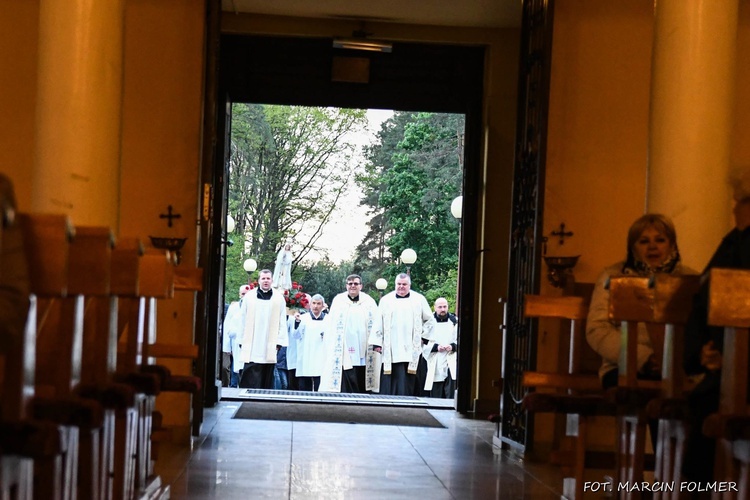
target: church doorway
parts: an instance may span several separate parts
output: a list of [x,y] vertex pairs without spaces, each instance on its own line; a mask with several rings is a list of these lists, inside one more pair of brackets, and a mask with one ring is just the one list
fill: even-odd
[[[228,228],[224,283],[225,311],[222,332],[222,386],[231,388],[239,385],[240,354],[237,337],[241,327],[239,297],[258,287],[257,277],[262,269],[274,270],[273,289],[285,298],[288,316],[288,346],[279,348],[274,390],[297,390],[295,374],[299,365],[319,376],[334,359],[329,339],[297,339],[291,317],[310,312],[310,298],[322,295],[329,323],[350,312],[327,309],[351,296],[360,304],[353,313],[364,323],[352,337],[360,337],[357,345],[349,345],[348,357],[364,378],[365,367],[372,363],[372,354],[366,351],[368,328],[360,310],[366,301],[374,312],[383,295],[394,294],[395,276],[407,272],[411,279],[411,291],[423,295],[430,312],[443,321],[446,316],[457,326],[458,265],[463,174],[465,116],[461,114],[234,103],[231,107],[227,210],[232,227]],[[426,362],[420,362],[412,393],[416,396],[429,397],[426,385]],[[454,381],[456,355],[432,355],[428,359],[440,358],[439,382],[446,378],[445,367],[449,366]],[[281,394],[243,392],[247,397],[279,399]],[[281,262],[288,255],[288,283],[283,282]],[[453,401],[453,381],[439,397]],[[354,274],[360,286],[350,288],[346,279]],[[367,387],[348,388],[341,391],[365,393]],[[235,391],[222,390],[222,397],[237,397]],[[285,398],[309,398],[310,394],[293,394]],[[425,332],[423,337],[437,337],[437,332]]]
[[[464,413],[471,410],[474,342],[472,335],[476,328],[474,315],[476,235],[477,225],[476,195],[481,177],[482,89],[485,48],[402,43],[395,43],[391,53],[364,53],[333,48],[330,39],[222,35],[218,93],[217,139],[212,189],[214,220],[221,220],[221,214],[231,210],[229,163],[231,159],[231,137],[234,106],[260,102],[264,106],[300,106],[360,110],[393,110],[397,113],[413,113],[416,109],[428,114],[452,114],[464,117],[465,122],[460,161],[464,213],[459,227],[461,232],[458,268],[458,314],[464,334],[459,339],[457,410]],[[213,274],[220,271],[206,298],[208,331],[218,331],[223,297],[224,267],[231,267],[225,259],[227,254],[222,255],[209,265]],[[226,248],[223,234],[213,234],[211,244],[215,248]],[[344,67],[344,76],[336,76],[334,66]],[[359,65],[367,68],[366,72],[351,68]],[[221,354],[217,351],[215,363],[219,366]]]

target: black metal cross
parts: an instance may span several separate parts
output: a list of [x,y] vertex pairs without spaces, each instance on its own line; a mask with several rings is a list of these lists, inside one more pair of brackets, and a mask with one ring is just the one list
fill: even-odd
[[168,227],[172,227],[173,223],[172,219],[177,219],[181,218],[181,214],[173,214],[172,212],[173,208],[172,205],[168,205],[168,209],[167,214],[161,214],[160,213],[159,218],[166,219],[164,218],[168,219]]
[[565,223],[561,221],[560,227],[558,231],[552,231],[551,234],[553,236],[558,236],[559,238],[559,244],[562,245],[564,244],[564,239],[567,237],[572,237],[574,233],[570,231],[565,232]]

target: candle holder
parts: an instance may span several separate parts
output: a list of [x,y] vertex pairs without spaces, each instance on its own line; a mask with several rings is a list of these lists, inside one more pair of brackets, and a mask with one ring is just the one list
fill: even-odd
[[548,268],[547,277],[552,286],[558,288],[565,288],[570,277],[572,277],[572,270],[578,262],[580,255],[574,256],[543,256]]
[[158,249],[167,250],[174,254],[175,264],[179,264],[181,260],[181,251],[188,237],[183,238],[167,237],[159,237],[149,236],[153,247]]

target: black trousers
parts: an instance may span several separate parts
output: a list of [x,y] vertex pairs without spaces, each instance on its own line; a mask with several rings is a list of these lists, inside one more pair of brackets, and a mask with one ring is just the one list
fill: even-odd
[[341,392],[344,393],[366,393],[366,385],[365,376],[366,366],[355,366],[348,370],[343,370]]
[[222,352],[222,363],[220,372],[220,376],[222,383],[222,387],[229,387],[231,382],[232,366],[232,353]]
[[444,381],[440,382],[434,382],[432,389],[429,393],[429,397],[435,398],[448,399],[453,399],[455,390],[455,382],[449,375]]
[[272,389],[274,388],[274,373],[275,363],[245,363],[240,377],[239,386],[241,388]]
[[716,440],[705,436],[702,431],[703,422],[709,415],[718,411],[720,395],[720,372],[712,371],[706,373],[701,381],[688,396],[688,404],[689,410],[687,435],[682,472],[687,480],[701,482],[708,482],[714,480],[714,459],[716,447]]
[[414,393],[414,388],[416,384],[416,375],[408,373],[408,362],[402,362],[400,363],[392,363],[391,374],[381,373],[380,388],[380,394],[393,395],[403,395],[412,396]]
[[294,391],[299,390],[298,379],[297,381],[296,373],[296,369],[288,369],[287,371],[288,385],[288,390]]
[[303,391],[310,391],[317,392],[319,388],[321,376],[316,376],[314,377],[297,377],[298,390]]
[[429,392],[424,390],[424,387],[426,382],[428,369],[426,360],[420,355],[415,378],[416,379],[414,391],[414,395],[418,397],[433,397],[435,396],[430,396]]

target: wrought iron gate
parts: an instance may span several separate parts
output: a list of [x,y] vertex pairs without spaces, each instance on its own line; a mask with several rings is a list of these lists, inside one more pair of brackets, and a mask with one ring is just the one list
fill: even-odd
[[554,0],[523,0],[523,10],[519,77],[517,125],[514,170],[509,281],[504,350],[503,392],[500,405],[501,420],[500,437],[503,443],[525,451],[528,437],[533,434],[533,417],[522,410],[521,401],[525,392],[521,384],[523,371],[535,369],[537,323],[523,319],[522,310],[524,294],[539,293],[540,276],[546,147]]

